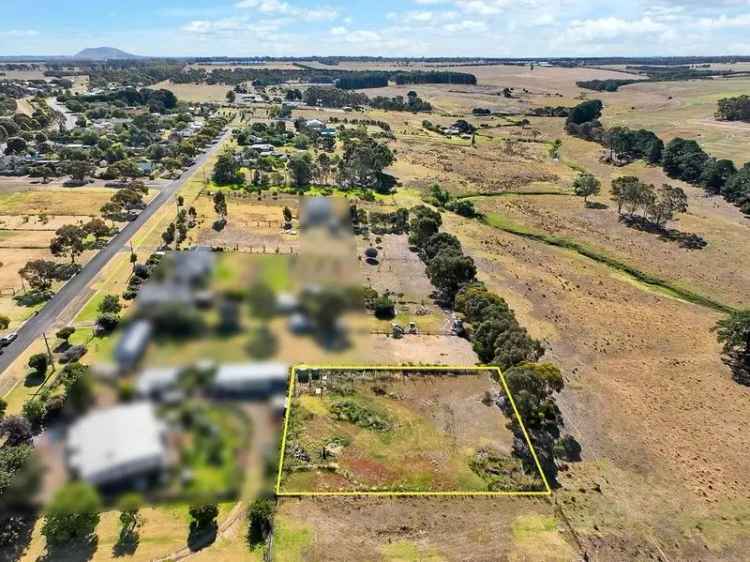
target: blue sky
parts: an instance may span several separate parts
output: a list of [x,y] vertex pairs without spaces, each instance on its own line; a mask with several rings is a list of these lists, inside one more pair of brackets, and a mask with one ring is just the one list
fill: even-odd
[[553,56],[750,54],[750,0],[669,0],[614,2],[603,0],[233,0],[0,0],[0,55],[73,54],[84,47],[111,46],[142,55],[187,56],[321,55],[446,56]]

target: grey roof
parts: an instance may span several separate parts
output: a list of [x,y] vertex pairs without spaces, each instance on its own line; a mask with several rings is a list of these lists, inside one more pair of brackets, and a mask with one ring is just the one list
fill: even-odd
[[179,377],[180,368],[176,367],[166,367],[164,368],[153,368],[144,370],[137,379],[136,388],[138,395],[143,396],[147,396],[155,392],[159,392],[170,389],[176,385]]
[[212,384],[213,387],[218,390],[247,388],[254,386],[264,386],[273,383],[278,383],[285,382],[288,377],[288,365],[278,362],[260,362],[256,363],[232,364],[222,365],[218,368]]
[[68,464],[83,479],[95,484],[104,484],[139,475],[147,471],[164,467],[166,463],[166,448],[164,442],[165,426],[156,416],[153,406],[147,402],[139,402],[96,411],[80,419],[72,425],[68,433],[66,444],[68,455]]
[[150,340],[152,329],[151,323],[146,320],[139,320],[128,326],[118,342],[115,354],[118,360],[123,361],[131,361],[138,358],[142,354]]

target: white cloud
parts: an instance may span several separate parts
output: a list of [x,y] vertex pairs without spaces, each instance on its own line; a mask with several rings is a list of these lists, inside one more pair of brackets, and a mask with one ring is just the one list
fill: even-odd
[[337,18],[339,13],[335,9],[321,6],[313,8],[301,8],[295,7],[286,2],[278,0],[242,0],[234,5],[235,7],[243,9],[253,9],[265,14],[274,14],[297,18],[307,21],[330,21]]
[[464,21],[443,26],[443,30],[451,33],[472,32],[482,32],[487,30],[487,25],[484,21],[464,20]]
[[38,36],[39,32],[35,30],[29,29],[11,29],[13,30],[0,31],[0,36],[13,37],[31,37]]
[[718,29],[741,28],[750,26],[750,14],[741,14],[733,16],[727,16],[723,14],[716,18],[700,18],[697,24],[704,28],[711,29]]
[[250,22],[247,18],[226,18],[218,20],[194,20],[182,27],[182,31],[203,35],[230,34],[238,32],[249,32],[259,34],[266,34],[280,29],[286,22],[284,19],[269,19]]
[[659,33],[668,31],[668,26],[649,17],[644,17],[637,20],[626,20],[615,17],[597,19],[575,20],[571,22],[565,34],[568,40],[591,41],[604,39],[609,40],[629,35],[635,35]]

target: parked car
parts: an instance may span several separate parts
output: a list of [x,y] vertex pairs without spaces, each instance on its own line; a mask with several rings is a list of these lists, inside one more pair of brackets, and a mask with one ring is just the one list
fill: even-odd
[[8,346],[16,340],[18,336],[18,332],[13,332],[1,337],[0,338],[0,348],[3,348]]

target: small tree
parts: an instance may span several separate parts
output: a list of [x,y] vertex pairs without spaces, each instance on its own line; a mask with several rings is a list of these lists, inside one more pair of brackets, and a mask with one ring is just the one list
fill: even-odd
[[75,258],[83,252],[84,248],[83,240],[86,234],[83,229],[75,225],[66,225],[56,230],[56,235],[50,243],[50,251],[55,256],[70,256],[71,263],[75,263]]
[[214,209],[220,220],[223,222],[227,221],[228,210],[225,193],[218,191],[213,196]]
[[32,437],[32,426],[28,419],[23,416],[12,415],[3,418],[0,422],[0,437],[6,437],[6,445],[14,447],[30,441]]
[[132,545],[138,542],[138,528],[142,523],[142,517],[140,514],[140,510],[143,504],[143,499],[138,493],[130,493],[123,496],[118,503],[118,507],[120,511],[120,518],[121,527],[118,540],[118,544],[124,551],[127,545]]
[[274,355],[278,348],[278,342],[276,337],[266,325],[261,325],[252,332],[250,339],[248,343],[247,350],[251,357],[258,359],[265,359]]
[[264,320],[272,317],[276,310],[276,297],[272,288],[262,281],[258,281],[251,286],[247,296],[247,300],[251,313],[256,317]]
[[164,243],[167,246],[171,245],[175,239],[175,235],[176,227],[174,223],[170,223],[166,230],[162,234],[161,236]]
[[45,353],[38,353],[33,355],[29,358],[28,365],[31,368],[40,376],[44,376],[48,370],[49,364],[49,356]]
[[106,294],[97,309],[101,313],[105,313],[118,314],[122,311],[122,306],[119,301],[119,296],[112,294]]
[[32,289],[42,291],[49,289],[57,276],[58,264],[49,260],[38,259],[27,262],[21,270],[19,270],[19,275],[29,284]]
[[62,328],[55,333],[56,337],[64,343],[68,343],[69,338],[74,334],[77,328],[70,326]]
[[10,324],[10,319],[8,316],[4,315],[0,315],[0,330],[4,330],[8,328]]
[[252,547],[263,542],[267,537],[271,531],[273,518],[274,506],[273,499],[266,497],[259,497],[253,503],[248,511],[248,532],[247,539],[250,546]]
[[216,526],[216,519],[218,515],[218,506],[214,503],[201,503],[197,504],[193,504],[188,511],[192,519],[190,526],[191,532],[206,530]]
[[58,491],[51,502],[47,507],[41,532],[47,538],[47,544],[52,546],[67,547],[75,541],[90,540],[94,534],[100,518],[101,501],[98,494],[94,488],[88,484],[81,482],[74,482],[66,485]]
[[291,209],[287,206],[286,205],[283,209],[283,217],[284,221],[288,223],[291,222],[293,217]]
[[601,190],[601,182],[596,177],[589,173],[583,172],[578,175],[573,183],[574,193],[578,196],[583,197],[585,205],[589,206],[588,197],[599,194]]
[[744,310],[731,313],[729,317],[719,321],[714,329],[717,333],[717,340],[723,344],[723,352],[727,363],[733,368],[735,380],[740,383],[750,385],[750,310]]

